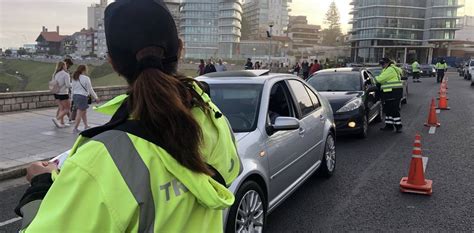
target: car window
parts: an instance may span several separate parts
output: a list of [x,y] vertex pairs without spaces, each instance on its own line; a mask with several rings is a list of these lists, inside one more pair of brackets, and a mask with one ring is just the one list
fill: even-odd
[[320,101],[319,100],[317,96],[310,88],[305,85],[304,85],[306,90],[310,97],[314,107],[316,109],[320,107],[321,107]]
[[360,72],[325,72],[323,73],[318,73],[314,75],[308,80],[308,84],[318,91],[321,92],[354,91],[358,91],[362,90]]
[[470,66],[474,66],[474,61],[471,61],[470,64]]
[[250,132],[256,129],[258,120],[261,96],[263,85],[257,84],[209,84],[211,98],[214,104],[216,104],[229,121],[234,132]]
[[297,103],[297,105],[300,110],[302,115],[301,118],[303,118],[310,114],[315,108],[313,105],[313,103],[304,86],[301,82],[295,80],[291,80],[289,81],[288,82],[290,87],[293,93]]
[[270,93],[268,113],[267,114],[271,124],[274,124],[277,117],[283,116],[284,117],[296,117],[292,102],[285,83],[284,81],[280,81],[273,86]]

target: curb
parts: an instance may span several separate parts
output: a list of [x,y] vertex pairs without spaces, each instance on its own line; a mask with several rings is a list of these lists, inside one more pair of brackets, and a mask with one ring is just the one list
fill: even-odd
[[4,181],[6,180],[18,178],[26,175],[26,168],[30,165],[28,164],[24,164],[26,165],[21,165],[16,167],[10,168],[4,171],[1,171],[0,174],[0,181]]

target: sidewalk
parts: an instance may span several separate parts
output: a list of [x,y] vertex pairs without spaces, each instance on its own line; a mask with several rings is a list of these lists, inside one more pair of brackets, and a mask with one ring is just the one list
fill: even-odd
[[[64,152],[71,148],[77,138],[77,134],[72,133],[73,126],[61,129],[56,128],[51,120],[56,115],[56,108],[43,109],[31,111],[0,114],[0,180],[2,180],[2,173],[22,172],[25,165],[35,161],[43,160],[51,158]],[[95,112],[89,108],[88,115],[88,124],[92,127],[104,124],[110,119],[110,116],[103,115]],[[79,129],[83,128],[82,122]]]

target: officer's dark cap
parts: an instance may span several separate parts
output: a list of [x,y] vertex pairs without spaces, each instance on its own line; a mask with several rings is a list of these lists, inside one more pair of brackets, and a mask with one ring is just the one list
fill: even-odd
[[385,57],[386,58],[382,58],[379,62],[380,65],[382,65],[390,63],[392,61],[390,59]]
[[179,49],[179,40],[175,22],[171,14],[165,4],[162,0],[117,0],[106,7],[104,21],[107,45],[109,55],[115,64],[122,67],[122,73],[130,78],[132,72],[137,63],[136,58],[137,53],[141,50],[148,47],[159,47],[164,50],[164,60],[176,61]]

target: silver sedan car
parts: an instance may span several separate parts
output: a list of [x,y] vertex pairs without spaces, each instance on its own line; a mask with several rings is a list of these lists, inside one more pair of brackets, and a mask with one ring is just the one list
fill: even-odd
[[327,100],[320,95],[297,76],[286,74],[271,74],[267,71],[261,70],[245,71],[223,72],[209,74],[196,78],[208,84],[210,95],[213,101],[227,117],[235,133],[238,149],[243,165],[243,172],[232,185],[230,189],[234,192],[236,199],[235,203],[227,212],[224,219],[225,232],[263,232],[265,225],[266,216],[317,170],[320,175],[328,177],[334,173],[336,162],[335,137],[335,127],[332,110]]

